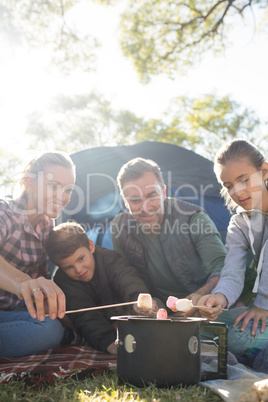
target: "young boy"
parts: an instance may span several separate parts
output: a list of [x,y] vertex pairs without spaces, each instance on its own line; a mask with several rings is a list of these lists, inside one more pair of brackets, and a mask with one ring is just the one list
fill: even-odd
[[[73,222],[69,222],[57,226],[51,231],[45,245],[49,257],[53,263],[59,267],[53,279],[66,295],[67,310],[75,310],[84,308],[125,302],[136,301],[140,293],[150,293],[134,267],[130,266],[128,261],[117,252],[97,246],[89,239],[81,226]],[[153,299],[153,311],[140,309],[135,305],[82,312],[70,314],[69,317],[77,333],[85,339],[91,347],[113,354],[117,353],[117,348],[115,344],[116,334],[115,324],[110,320],[110,316],[133,314],[133,310],[139,314],[147,315],[157,311],[157,304]]]

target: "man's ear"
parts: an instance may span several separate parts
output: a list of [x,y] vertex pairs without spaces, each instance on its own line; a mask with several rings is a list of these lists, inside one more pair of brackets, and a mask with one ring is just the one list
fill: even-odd
[[125,197],[123,195],[123,200],[125,205],[128,210],[130,209],[129,206],[129,205]]
[[93,253],[95,252],[95,245],[93,241],[89,239],[89,248],[92,254]]
[[262,176],[263,180],[264,180],[268,179],[268,163],[266,162],[264,162],[261,167],[262,172]]
[[166,185],[164,185],[163,190],[163,200],[167,199],[166,198]]

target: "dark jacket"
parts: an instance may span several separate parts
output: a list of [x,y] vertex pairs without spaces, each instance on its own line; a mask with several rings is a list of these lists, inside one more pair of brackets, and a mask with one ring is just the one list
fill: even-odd
[[[139,293],[149,293],[147,287],[134,269],[125,258],[115,251],[96,246],[94,254],[95,262],[95,271],[92,280],[88,282],[83,282],[72,280],[59,268],[55,275],[54,280],[63,291],[66,297],[67,310],[73,310],[90,307],[133,301],[137,300]],[[87,340],[91,347],[104,351],[116,338],[116,332],[109,317],[117,315],[133,314],[133,309],[131,305],[127,307],[113,308],[69,314],[69,316],[78,334]]]

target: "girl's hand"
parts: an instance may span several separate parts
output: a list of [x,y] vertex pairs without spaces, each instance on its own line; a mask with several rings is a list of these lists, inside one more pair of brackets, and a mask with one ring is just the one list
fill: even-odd
[[225,308],[227,304],[227,301],[224,295],[220,293],[218,293],[214,295],[209,294],[201,297],[198,302],[198,306],[211,307],[210,309],[205,308],[207,309],[202,310],[202,308],[199,309],[200,311],[201,316],[207,318],[212,321],[216,320],[219,314],[221,314],[223,308]]
[[46,279],[43,277],[38,277],[40,278],[26,280],[18,284],[16,293],[19,298],[24,301],[28,310],[30,314],[33,318],[38,318],[39,321],[44,321],[46,313],[49,313],[50,318],[54,319],[58,317],[63,318],[65,314],[65,296],[61,289],[58,287],[54,281]]
[[247,310],[239,315],[238,315],[233,324],[233,327],[235,327],[243,320],[240,331],[241,329],[242,333],[246,328],[250,320],[253,320],[253,323],[251,333],[252,336],[255,336],[259,322],[261,322],[261,333],[265,333],[264,332],[266,328],[266,320],[268,317],[268,310],[265,310],[260,308],[254,305],[251,309]]

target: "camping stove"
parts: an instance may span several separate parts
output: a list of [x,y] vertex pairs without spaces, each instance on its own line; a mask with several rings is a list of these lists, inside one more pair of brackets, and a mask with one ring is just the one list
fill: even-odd
[[171,386],[180,384],[185,385],[192,385],[201,381],[201,362],[200,353],[201,331],[216,334],[218,335],[218,372],[203,373],[202,380],[221,378],[227,378],[227,328],[226,324],[217,322],[210,322],[202,318],[186,318],[178,317],[162,320],[140,316],[118,316],[111,319],[118,321],[117,340],[118,349],[117,370],[118,377],[120,382],[128,382],[137,386],[144,386],[144,384],[151,382],[160,387]]

